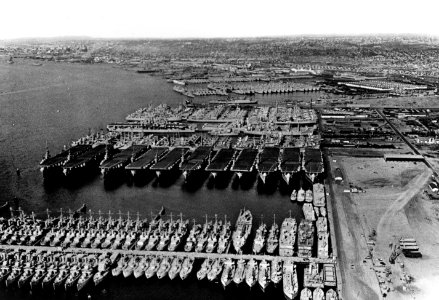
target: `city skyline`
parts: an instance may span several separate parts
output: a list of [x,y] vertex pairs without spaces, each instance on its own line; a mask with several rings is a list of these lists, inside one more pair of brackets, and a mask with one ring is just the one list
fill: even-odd
[[20,17],[15,13],[5,14],[0,21],[0,39],[39,38],[70,36],[84,36],[96,38],[214,38],[265,37],[305,35],[352,35],[375,34],[421,34],[439,36],[434,14],[438,5],[428,0],[419,0],[415,6],[395,1],[380,1],[376,0],[354,5],[348,0],[302,2],[277,0],[268,3],[259,1],[234,1],[228,0],[215,4],[194,0],[144,3],[136,0],[125,3],[118,1],[95,1],[91,3],[81,0],[74,5],[61,3],[51,0],[44,0],[37,3],[30,1],[23,3],[3,3],[3,11],[13,12],[20,11]]

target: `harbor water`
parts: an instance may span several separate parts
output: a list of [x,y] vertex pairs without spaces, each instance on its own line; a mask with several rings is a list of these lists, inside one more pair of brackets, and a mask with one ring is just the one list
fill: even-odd
[[[106,65],[86,65],[48,62],[39,67],[26,60],[17,60],[15,64],[0,63],[0,204],[15,197],[24,211],[40,213],[48,209],[57,214],[60,209],[75,209],[84,204],[95,213],[99,210],[106,214],[110,209],[116,217],[119,210],[123,213],[130,212],[134,217],[138,211],[142,217],[149,217],[151,212],[155,213],[163,206],[175,215],[182,213],[184,218],[203,222],[206,214],[211,221],[216,215],[222,219],[226,214],[233,226],[241,208],[246,207],[252,211],[254,219],[253,232],[262,216],[265,223],[272,224],[274,213],[278,224],[291,213],[296,218],[302,218],[302,213],[297,204],[289,201],[290,188],[267,188],[258,184],[256,174],[244,188],[234,176],[221,185],[212,183],[206,175],[197,186],[186,186],[182,176],[167,184],[160,184],[155,178],[140,183],[127,180],[105,184],[100,175],[92,176],[80,182],[60,182],[49,184],[43,182],[38,166],[47,145],[53,155],[60,152],[63,146],[91,131],[95,132],[105,128],[108,123],[123,120],[126,115],[141,107],[163,103],[177,105],[184,102],[185,97],[172,90],[172,85],[162,79]],[[221,285],[206,281],[198,282],[194,272],[187,281],[163,279],[112,280],[106,288],[95,291],[90,296],[95,299],[283,299],[282,288],[270,286],[265,293],[256,287],[250,291],[245,284],[239,287],[231,286],[224,290]],[[72,297],[72,295],[30,295],[28,290],[7,290],[0,288],[0,299],[60,299]],[[258,96],[260,102],[273,104],[271,96]],[[296,180],[292,183],[298,188],[300,181]],[[294,99],[294,93],[283,97]]]

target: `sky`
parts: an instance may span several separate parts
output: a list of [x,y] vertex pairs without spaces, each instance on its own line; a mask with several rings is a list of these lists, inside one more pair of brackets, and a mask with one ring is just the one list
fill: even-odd
[[226,0],[113,0],[80,0],[70,1],[48,0],[23,0],[19,1],[1,1],[0,6],[0,39],[38,37],[85,36],[101,38],[163,38],[208,37],[241,37],[280,36],[318,34],[334,34],[345,35],[354,34],[409,33],[439,36],[439,22],[437,16],[439,1],[431,0],[365,0],[361,1],[349,0]]

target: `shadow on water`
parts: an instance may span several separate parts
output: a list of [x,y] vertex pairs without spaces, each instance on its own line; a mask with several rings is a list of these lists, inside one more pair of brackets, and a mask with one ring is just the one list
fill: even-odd
[[186,191],[187,192],[194,193],[199,190],[203,186],[205,182],[209,177],[209,173],[204,171],[200,171],[190,175],[183,183],[182,186],[182,190]]
[[171,186],[176,183],[176,182],[179,178],[181,176],[181,172],[179,171],[174,170],[172,171],[166,172],[162,172],[160,176],[160,177],[157,178],[158,185],[163,188],[167,188]]
[[233,175],[233,173],[231,172],[219,172],[215,178],[215,188],[218,189],[226,189],[228,186],[230,182]]
[[155,173],[149,170],[144,170],[140,171],[137,171],[135,175],[133,176],[129,176],[128,180],[127,178],[128,183],[131,182],[137,187],[143,187],[150,183],[154,178],[155,180]]

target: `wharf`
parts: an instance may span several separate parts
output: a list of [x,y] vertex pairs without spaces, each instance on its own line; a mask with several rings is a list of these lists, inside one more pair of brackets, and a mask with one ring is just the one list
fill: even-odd
[[64,170],[67,170],[85,166],[87,164],[92,161],[100,159],[100,157],[104,156],[104,155],[106,151],[106,145],[102,144],[100,144],[79,155],[66,162],[63,167]]
[[233,160],[234,159],[235,151],[236,150],[228,148],[224,148],[219,150],[213,158],[209,165],[206,167],[206,171],[215,172],[222,171],[226,171]]
[[322,154],[320,149],[309,148],[305,148],[305,150],[303,160],[303,167],[306,172],[310,174],[318,174],[323,172],[324,168]]
[[253,169],[254,164],[258,154],[258,149],[248,148],[246,148],[241,151],[231,167],[231,171],[240,172],[251,172]]
[[180,170],[185,171],[190,171],[199,170],[209,157],[210,156],[212,151],[212,147],[210,146],[201,146],[197,148],[196,148],[194,152],[188,157],[188,159],[181,163]]
[[0,245],[0,249],[8,250],[8,249],[16,251],[41,251],[52,252],[52,253],[61,251],[65,253],[88,253],[92,254],[111,253],[118,253],[122,255],[164,256],[173,257],[182,257],[180,258],[190,257],[196,259],[202,259],[209,258],[213,259],[220,258],[227,259],[229,258],[237,260],[241,259],[248,260],[252,259],[257,260],[264,260],[271,261],[275,259],[288,260],[298,263],[302,263],[306,264],[311,263],[332,264],[336,264],[336,261],[332,259],[316,258],[309,258],[281,256],[244,254],[234,254],[230,253],[224,254],[212,253],[190,252],[155,251],[139,250],[103,249],[77,248],[68,248],[44,246],[5,245]]
[[141,170],[149,168],[153,163],[157,163],[161,157],[162,158],[168,151],[168,147],[155,147],[150,149],[136,160],[135,161],[128,164],[128,165],[124,168],[131,171],[132,170]]
[[257,160],[257,168],[260,173],[269,173],[277,171],[279,160],[280,148],[276,147],[265,147],[259,155],[258,159]]
[[281,160],[280,167],[281,172],[293,173],[294,172],[300,171],[301,164],[300,149],[301,148],[284,148]]
[[69,155],[72,157],[78,156],[91,148],[91,145],[76,145],[52,157],[43,160],[40,164],[40,165],[44,167],[48,167],[61,166],[67,159]]
[[156,163],[150,167],[151,170],[160,171],[165,171],[170,170],[176,165],[182,161],[183,161],[185,156],[187,156],[188,152],[189,152],[189,148],[181,147],[183,148],[177,147],[176,147],[166,154]]
[[148,146],[142,145],[133,145],[128,148],[123,150],[119,153],[115,155],[110,159],[104,162],[100,167],[103,170],[110,170],[115,168],[119,168],[129,163],[130,159],[135,160],[148,149]]

